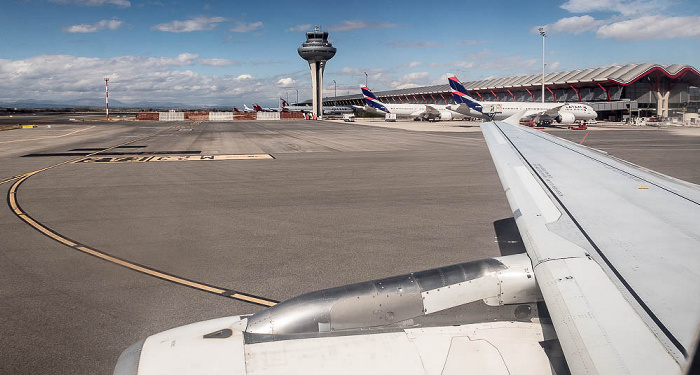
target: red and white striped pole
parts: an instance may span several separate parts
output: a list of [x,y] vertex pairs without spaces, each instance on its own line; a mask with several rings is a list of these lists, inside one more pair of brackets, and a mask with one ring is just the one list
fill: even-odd
[[104,78],[105,82],[105,95],[106,113],[106,118],[109,122],[109,114],[108,95],[108,84],[109,78]]

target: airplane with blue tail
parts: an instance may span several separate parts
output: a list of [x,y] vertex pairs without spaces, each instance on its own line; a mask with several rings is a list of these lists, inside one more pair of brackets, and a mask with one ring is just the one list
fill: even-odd
[[512,116],[517,115],[525,119],[532,120],[539,125],[549,125],[555,122],[561,124],[572,124],[578,121],[592,120],[598,116],[591,106],[581,103],[546,103],[524,102],[508,102],[478,101],[471,96],[455,75],[449,75],[448,82],[452,90],[452,96],[456,104],[452,106],[447,106],[447,109],[467,116],[479,117],[493,121],[504,120]]
[[381,102],[369,88],[362,86],[361,88],[366,105],[362,108],[366,111],[382,115],[391,114],[395,114],[398,116],[409,116],[416,120],[431,121],[460,119],[465,116],[449,109],[448,105],[426,104],[393,104]]

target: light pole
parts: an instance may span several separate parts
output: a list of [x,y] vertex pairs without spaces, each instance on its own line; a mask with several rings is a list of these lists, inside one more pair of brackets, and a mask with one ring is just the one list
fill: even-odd
[[288,104],[289,100],[289,96],[288,98],[289,95],[289,93],[287,90],[286,93],[286,99]]
[[296,103],[298,106],[298,89],[295,89],[296,93]]
[[539,28],[539,32],[542,37],[542,83],[541,81],[542,87],[541,86],[542,94],[542,103],[546,102],[545,101],[545,84],[544,80],[545,74],[545,43],[546,33],[544,29],[545,28]]
[[364,73],[366,77],[366,82],[365,87],[368,87],[367,78],[368,77],[367,72],[364,72]]
[[106,120],[109,121],[109,115],[108,96],[108,84],[109,78],[105,77],[104,79],[105,83],[105,97],[106,115]]
[[337,105],[337,103],[335,103],[337,95],[337,84],[335,80],[333,80],[334,86],[334,105]]

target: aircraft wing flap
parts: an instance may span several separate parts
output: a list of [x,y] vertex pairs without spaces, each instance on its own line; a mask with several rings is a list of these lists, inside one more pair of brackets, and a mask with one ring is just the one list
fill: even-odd
[[551,117],[555,117],[558,116],[559,111],[568,103],[560,103],[562,104],[552,108],[549,108],[541,113]]
[[425,112],[431,115],[439,115],[440,113],[437,109],[432,106],[428,105],[424,106],[426,107]]
[[698,188],[605,155],[601,153],[522,126],[498,122],[482,124],[482,129],[545,298],[570,366],[586,372],[594,363],[595,371],[617,373],[623,368],[632,373],[678,372],[678,363],[683,363],[700,315],[700,301],[690,297],[700,295],[700,260],[696,251],[700,246],[700,230],[696,227],[700,218],[700,192]]

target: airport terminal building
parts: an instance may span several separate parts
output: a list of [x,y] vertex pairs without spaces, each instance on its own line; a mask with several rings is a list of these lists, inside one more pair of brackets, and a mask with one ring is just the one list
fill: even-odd
[[[598,113],[598,119],[620,121],[627,117],[682,117],[687,113],[697,114],[700,101],[700,72],[692,66],[680,64],[664,65],[647,63],[609,66],[545,74],[545,102],[584,102],[590,104]],[[540,102],[542,75],[527,75],[466,82],[462,82],[475,99],[484,101],[519,102]],[[374,91],[380,101],[391,103],[444,104],[453,103],[450,86],[446,84],[387,91]],[[324,105],[365,105],[361,94],[324,98]]]

